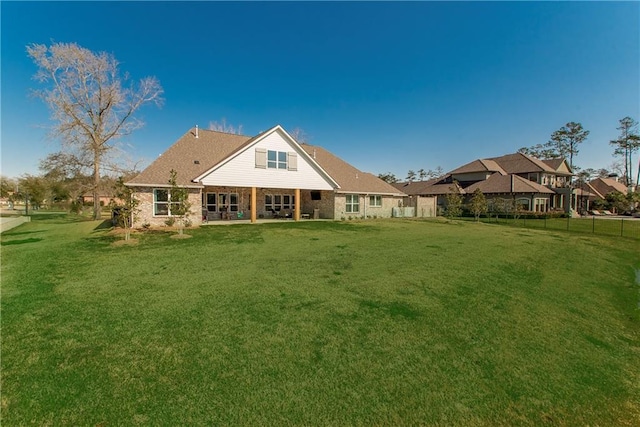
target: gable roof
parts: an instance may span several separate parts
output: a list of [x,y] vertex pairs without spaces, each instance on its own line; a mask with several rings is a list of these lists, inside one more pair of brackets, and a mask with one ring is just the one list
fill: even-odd
[[590,187],[591,187],[599,194],[604,198],[608,194],[612,192],[617,191],[627,195],[628,190],[626,186],[621,182],[617,181],[613,178],[597,178],[589,182]]
[[247,149],[258,143],[261,139],[265,138],[274,133],[280,133],[281,137],[288,141],[292,148],[296,150],[300,149],[300,154],[302,154],[311,165],[315,166],[317,170],[330,185],[333,189],[340,187],[340,186],[330,174],[304,150],[302,148],[300,144],[283,129],[279,124],[267,130],[262,132],[244,143],[226,157],[216,164],[212,166],[203,173],[192,179],[201,183],[203,179],[217,168],[230,161],[237,155],[239,155]]
[[458,168],[448,173],[451,174],[458,174],[480,172],[497,172],[502,175],[506,175],[505,171],[496,161],[489,159],[477,159]]
[[479,188],[484,194],[509,193],[531,193],[554,194],[556,193],[554,191],[544,186],[516,175],[512,174],[506,176],[497,174],[493,174],[487,179],[473,184],[466,188],[466,193],[472,193]]
[[442,183],[443,180],[449,176],[432,179],[427,181],[405,182],[398,182],[391,185],[408,195],[429,196],[442,195],[450,193],[452,188],[459,194],[465,194],[465,190],[460,187],[457,183]]
[[374,175],[370,173],[363,172],[321,147],[302,143],[301,147],[315,161],[337,182],[340,188],[335,191],[342,193],[365,193],[391,195],[396,195],[400,196],[404,195],[401,191]]
[[137,176],[129,181],[127,185],[154,186],[168,185],[169,171],[173,168],[177,173],[177,185],[189,187],[200,187],[202,185],[192,182],[192,179],[203,173],[213,165],[218,163],[239,149],[254,138],[246,136],[206,130],[198,129],[198,138],[196,138],[196,129],[192,128],[180,138]]
[[505,170],[509,174],[545,172],[556,172],[555,169],[539,159],[517,152],[519,153],[508,154],[503,156],[491,158],[488,160],[493,160]]
[[[125,184],[132,186],[168,186],[169,172],[173,168],[177,173],[177,185],[196,188],[204,187],[201,183],[192,181],[207,174],[221,163],[226,161],[269,133],[279,129],[288,135],[281,126],[277,125],[253,137],[208,130],[197,129],[198,135],[196,139],[196,128],[192,128],[138,175]],[[300,145],[292,138],[290,139],[299,146],[311,162],[316,164],[325,175],[339,187],[336,191],[343,192],[394,195],[403,196],[402,192],[374,175],[360,171],[348,163],[321,147],[304,144]]]

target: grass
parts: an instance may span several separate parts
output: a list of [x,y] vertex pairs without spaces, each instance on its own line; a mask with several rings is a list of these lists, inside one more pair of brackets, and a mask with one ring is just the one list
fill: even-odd
[[[593,217],[573,218],[526,219],[525,217],[516,219],[502,217],[498,218],[494,217],[490,218],[485,217],[480,219],[482,222],[522,227],[561,231],[566,231],[584,234],[593,234],[627,238],[640,239],[640,219],[630,218],[597,218]],[[464,218],[464,220],[475,220],[472,218]]]
[[289,222],[254,225],[212,226],[190,231],[191,240],[173,240],[163,231],[140,234],[138,246],[113,246],[114,237],[96,223],[62,215],[47,215],[2,234],[2,422],[6,425],[155,425],[159,424],[234,425],[636,425],[640,424],[640,334],[636,272],[640,267],[638,241],[459,222],[392,220],[360,222]]

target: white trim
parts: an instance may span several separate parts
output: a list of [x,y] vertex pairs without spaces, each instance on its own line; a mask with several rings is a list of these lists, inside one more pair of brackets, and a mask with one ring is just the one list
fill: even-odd
[[[305,157],[308,162],[319,171],[325,180],[335,189],[341,188],[340,187],[337,182],[296,142],[280,125],[277,125],[256,137],[251,143],[222,160],[197,177],[193,179],[193,182],[200,182],[205,177],[224,165],[231,161],[242,153],[253,148],[258,143],[273,133],[278,131],[282,132],[290,144],[295,148],[297,153]],[[256,186],[260,187],[260,184],[256,182]]]
[[[142,184],[128,183],[123,184],[128,187],[133,187],[154,188],[171,188],[172,186],[168,184]],[[197,189],[201,189],[204,188],[204,185],[178,185],[178,187],[183,188]]]

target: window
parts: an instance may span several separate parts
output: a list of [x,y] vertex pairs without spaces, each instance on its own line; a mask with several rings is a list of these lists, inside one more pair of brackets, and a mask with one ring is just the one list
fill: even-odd
[[373,195],[369,196],[369,206],[374,207],[381,207],[382,205],[382,196],[380,195]]
[[271,168],[273,169],[277,168],[277,152],[275,151],[269,150],[267,153],[267,168]]
[[319,191],[312,191],[310,192],[311,200],[321,200],[321,192]]
[[154,189],[154,215],[161,216],[169,216],[169,191],[166,189]]
[[265,211],[269,211],[273,210],[276,211],[287,210],[291,210],[295,209],[295,196],[291,195],[277,195],[265,194]]
[[355,195],[350,194],[346,195],[346,212],[349,213],[358,213],[359,211],[359,195]]
[[[266,167],[270,169],[291,170],[297,170],[297,153],[290,153],[282,151],[268,150],[266,153]],[[263,167],[259,165],[261,160],[258,160],[258,151],[256,151],[256,167]]]
[[229,196],[229,211],[234,212],[238,212],[239,208],[238,201],[238,194],[236,193],[230,193]]
[[278,152],[278,169],[287,169],[287,153],[285,152]]
[[521,211],[529,211],[530,209],[530,200],[526,198],[520,198],[516,200],[516,208]]
[[217,197],[216,193],[206,193],[205,205],[205,209],[209,212],[216,212],[217,210]]
[[541,198],[535,198],[534,200],[535,212],[545,212],[548,210],[547,205],[547,199]]

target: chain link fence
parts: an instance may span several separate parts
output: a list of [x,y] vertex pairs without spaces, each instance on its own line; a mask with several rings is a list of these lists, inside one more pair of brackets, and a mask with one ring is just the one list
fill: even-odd
[[[482,217],[478,220],[485,223],[490,223],[527,228],[563,231],[579,233],[631,238],[640,240],[640,218],[626,217],[598,217],[594,216],[577,218],[528,218],[525,216],[520,217],[494,215],[487,217]],[[463,218],[466,220],[476,220],[473,218]]]

